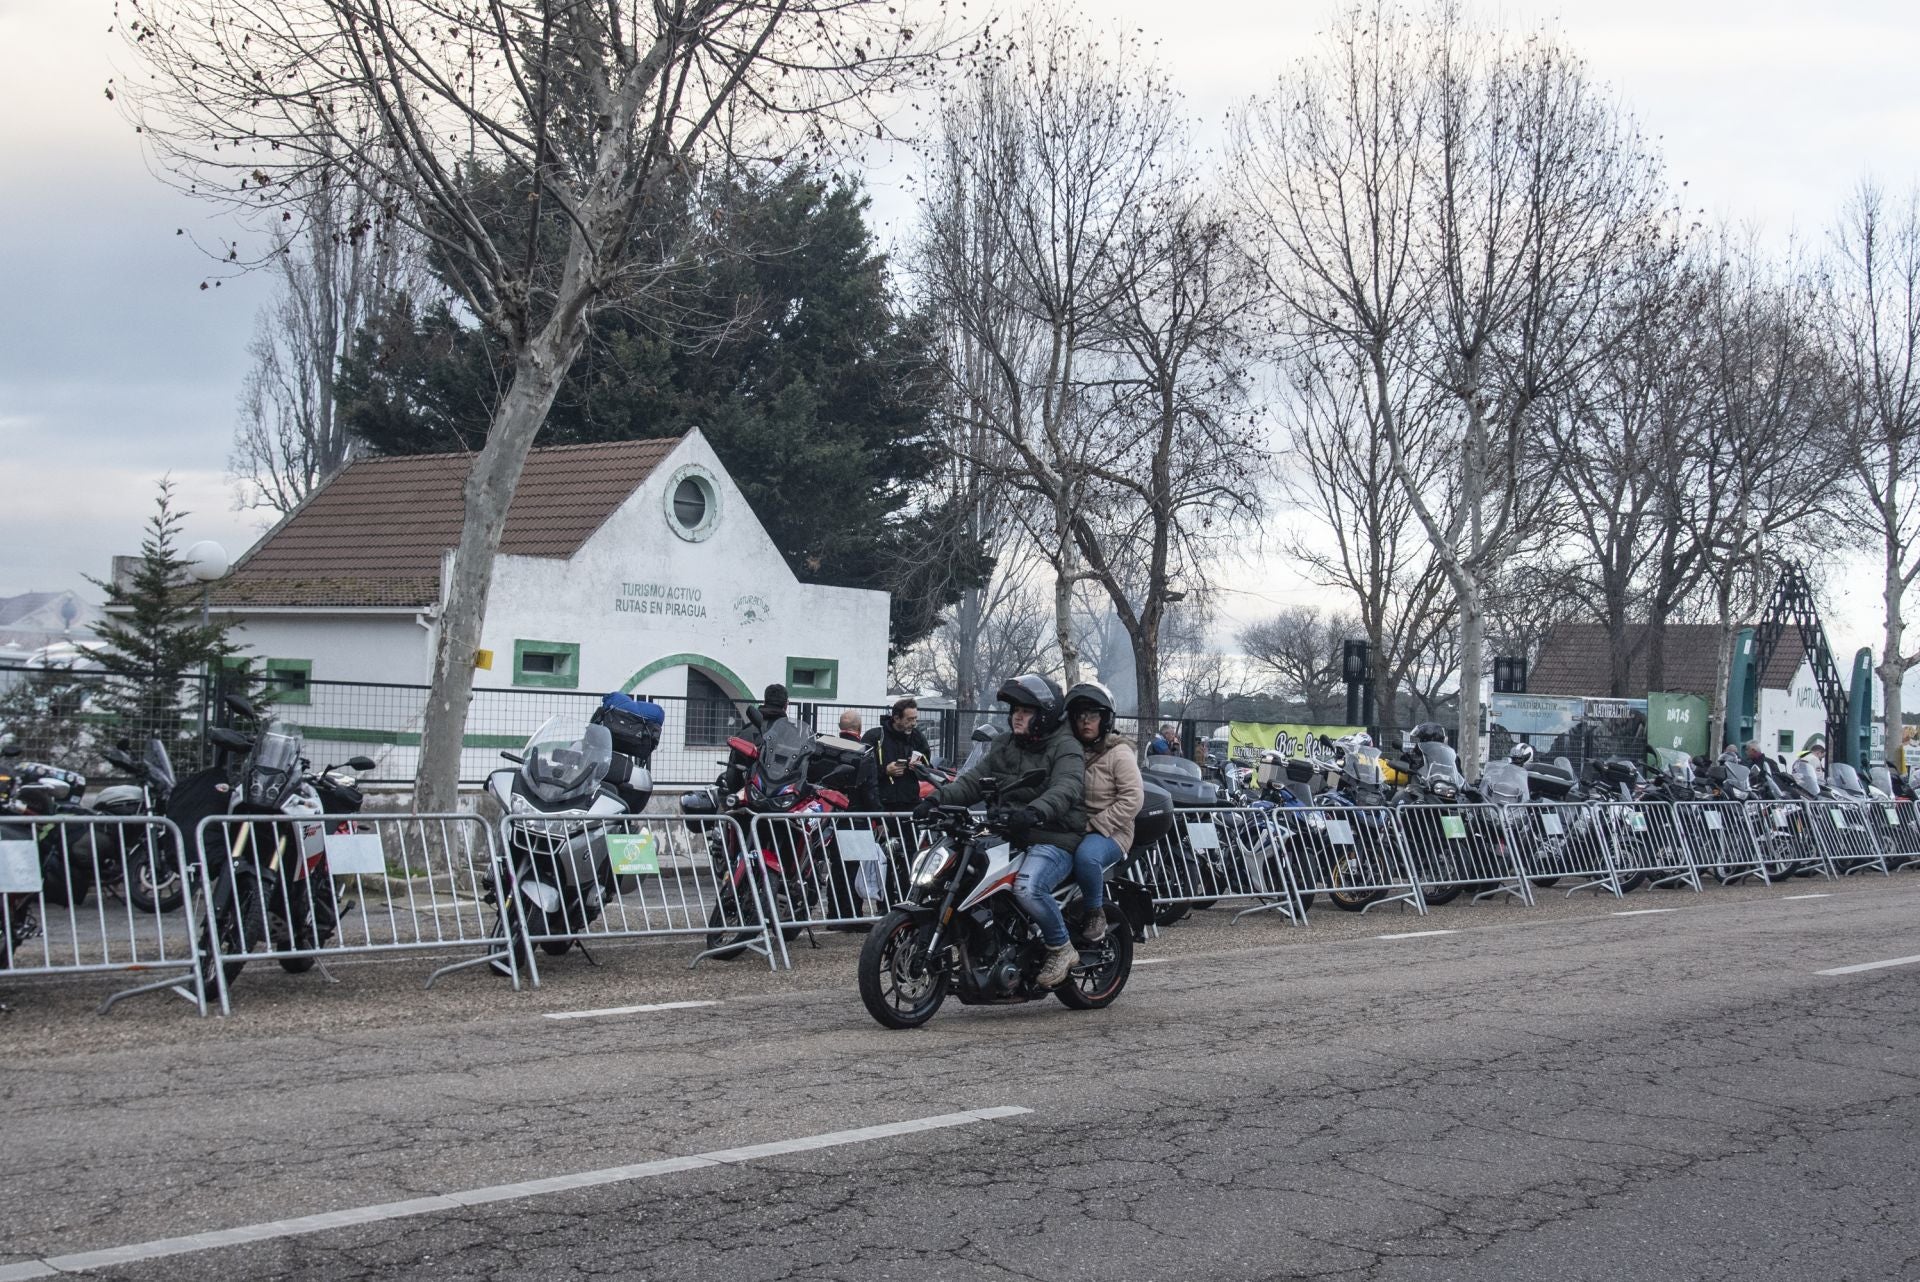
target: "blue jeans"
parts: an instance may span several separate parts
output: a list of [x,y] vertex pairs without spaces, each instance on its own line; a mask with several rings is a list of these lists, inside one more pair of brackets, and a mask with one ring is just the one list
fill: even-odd
[[1015,900],[1040,929],[1043,940],[1051,949],[1069,943],[1069,934],[1059,905],[1051,893],[1074,869],[1074,858],[1069,852],[1050,844],[1037,844],[1028,848],[1012,891]]
[[1104,872],[1122,859],[1125,853],[1112,839],[1100,833],[1089,831],[1082,839],[1074,854],[1074,877],[1081,890],[1085,905],[1090,911],[1104,906]]

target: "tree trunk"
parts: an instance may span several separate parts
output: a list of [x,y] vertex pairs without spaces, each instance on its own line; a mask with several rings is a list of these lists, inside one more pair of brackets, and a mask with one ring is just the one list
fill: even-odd
[[[1158,625],[1140,629],[1143,635],[1131,636],[1137,695],[1137,722],[1136,747],[1143,753],[1160,719],[1159,670],[1159,646]],[[1193,745],[1187,744],[1189,753]]]
[[1882,683],[1882,711],[1884,722],[1883,756],[1885,760],[1899,762],[1903,730],[1903,685],[1906,667],[1903,651],[1905,627],[1902,612],[1904,604],[1905,586],[1902,580],[1898,543],[1889,539],[1887,549],[1884,597],[1886,608],[1882,660],[1876,672]]
[[1075,581],[1073,536],[1066,522],[1066,514],[1056,507],[1056,532],[1059,539],[1059,561],[1055,576],[1054,599],[1056,642],[1060,654],[1065,685],[1070,686],[1080,681],[1079,653],[1072,634],[1072,589]]
[[1666,631],[1670,609],[1666,602],[1656,593],[1655,599],[1650,602],[1645,644],[1647,653],[1646,670],[1649,692],[1663,691],[1665,687]]
[[554,400],[564,373],[578,356],[586,335],[585,321],[577,319],[568,332],[556,332],[552,325],[533,340],[516,364],[515,372],[464,487],[465,512],[440,619],[430,692],[422,727],[422,748],[415,797],[416,813],[444,813],[456,808],[464,730],[472,692],[473,658],[485,618],[493,562],[503,534],[509,508],[528,454]]
[[1610,659],[1609,696],[1616,699],[1628,698],[1631,681],[1631,649],[1628,643],[1628,605],[1624,593],[1619,591],[1616,585],[1610,584],[1606,596],[1607,626],[1611,652]]
[[1730,709],[1728,705],[1728,689],[1730,680],[1735,629],[1731,618],[1729,579],[1723,582],[1719,592],[1720,613],[1714,688],[1711,692],[1712,708],[1709,729],[1709,752],[1717,754],[1726,743]]
[[1460,770],[1469,778],[1475,777],[1481,768],[1481,723],[1482,715],[1481,676],[1485,668],[1485,624],[1482,600],[1482,587],[1472,574],[1464,575],[1460,598],[1461,620],[1460,626],[1461,648],[1458,704],[1459,708],[1458,750]]

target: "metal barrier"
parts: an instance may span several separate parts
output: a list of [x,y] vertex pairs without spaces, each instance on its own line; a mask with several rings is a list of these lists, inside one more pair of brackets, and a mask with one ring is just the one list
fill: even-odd
[[869,927],[906,895],[912,863],[930,839],[908,814],[895,812],[757,814],[750,823],[750,835],[773,887],[775,912],[784,942],[803,930]]
[[1528,877],[1508,836],[1501,806],[1469,803],[1446,805],[1420,803],[1398,806],[1398,820],[1422,901],[1429,906],[1444,905],[1470,890],[1473,902],[1500,895],[1511,896],[1530,906],[1535,902]]
[[[191,898],[185,892],[184,842],[179,829],[166,819],[154,816],[11,816],[0,822],[0,936],[7,944],[0,962],[0,977],[145,971],[178,968],[183,972],[110,994],[98,1008],[103,1013],[123,998],[147,991],[176,990],[207,1014],[206,990],[194,954],[196,916]],[[133,903],[126,886],[135,879],[160,892],[159,911],[142,910]],[[178,906],[165,906],[176,895]]]
[[546,817],[522,814],[508,816],[501,825],[501,886],[513,902],[518,961],[536,988],[540,982],[536,951],[555,958],[577,949],[592,962],[588,944],[618,939],[693,938],[703,945],[689,963],[690,968],[704,959],[733,960],[751,951],[776,969],[784,958],[784,948],[776,957],[777,879],[738,823],[730,818],[655,814]]
[[1648,800],[1643,801],[1598,803],[1615,860],[1616,878],[1623,894],[1645,884],[1656,888],[1680,884],[1697,892],[1703,890],[1699,873],[1671,802]]
[[1867,804],[1840,800],[1818,800],[1807,803],[1809,820],[1817,840],[1824,849],[1828,865],[1838,877],[1869,871],[1890,875],[1888,860],[1873,829],[1873,821]]
[[1675,803],[1673,807],[1678,837],[1690,856],[1700,879],[1711,878],[1726,886],[1748,878],[1770,884],[1769,874],[1753,829],[1756,812],[1742,802],[1705,800]]
[[1291,826],[1295,836],[1285,844],[1288,871],[1304,907],[1313,895],[1324,894],[1339,908],[1364,913],[1385,904],[1408,904],[1423,916],[1426,912],[1395,808],[1384,806],[1324,806],[1306,809],[1283,807],[1278,813],[1280,822]]
[[1603,891],[1618,897],[1625,893],[1613,832],[1614,820],[1598,803],[1536,802],[1504,806],[1502,815],[1511,849],[1530,886],[1536,889],[1558,888],[1564,878],[1575,878],[1574,884],[1564,891],[1568,898],[1583,890]]
[[1249,902],[1232,920],[1261,912],[1275,912],[1297,925],[1303,923],[1303,912],[1290,867],[1298,833],[1282,807],[1183,808],[1176,811],[1171,831],[1144,851],[1132,852],[1128,861],[1153,888],[1156,926],[1168,926],[1194,909],[1205,909],[1220,901]]
[[1920,866],[1920,808],[1909,802],[1881,799],[1868,806],[1869,819],[1892,872]]
[[428,976],[427,986],[448,972],[488,963],[519,988],[519,969],[496,898],[499,879],[493,832],[481,817],[470,814],[289,816],[227,815],[204,818],[196,833],[198,880],[208,925],[197,937],[203,971],[211,971],[223,1013],[230,1013],[230,986],[248,961],[271,959],[294,975],[318,968],[324,980],[335,982],[321,962],[353,954],[480,948],[482,955],[440,967]]
[[1805,800],[1777,801],[1746,802],[1749,829],[1770,883],[1800,875],[1817,874],[1830,879],[1838,875],[1828,856],[1827,847],[1817,830],[1814,814]]

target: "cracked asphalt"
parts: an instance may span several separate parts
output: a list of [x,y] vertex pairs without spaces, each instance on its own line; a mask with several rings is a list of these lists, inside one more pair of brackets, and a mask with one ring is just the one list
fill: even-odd
[[[88,1275],[113,1278],[1232,1279],[1912,1279],[1920,1276],[1920,965],[1829,978],[1817,970],[1920,953],[1920,875],[1686,892],[1351,917],[1316,910],[1310,930],[1204,912],[1139,950],[1144,966],[1110,1011],[1074,1014],[1055,1004],[943,1011],[926,1030],[888,1034],[868,1020],[851,985],[855,936],[826,936],[778,977],[744,963],[683,972],[686,950],[625,949],[596,969],[562,958],[537,994],[462,975],[420,993],[426,963],[339,969],[339,985],[248,968],[230,1020],[200,1020],[174,998],[141,997],[102,1019],[87,1013],[99,984],[14,985],[0,1026],[0,1271],[48,1256],[994,1106],[1032,1109],[1019,1116],[129,1264]],[[690,998],[716,1006],[562,1022],[543,1013]],[[1388,941],[1379,933],[1455,931]]]

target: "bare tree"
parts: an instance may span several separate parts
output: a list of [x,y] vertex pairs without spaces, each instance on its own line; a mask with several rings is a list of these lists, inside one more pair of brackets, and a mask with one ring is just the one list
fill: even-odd
[[1871,183],[1863,183],[1840,215],[1824,277],[1823,329],[1848,392],[1845,405],[1853,448],[1846,453],[1858,499],[1855,509],[1871,531],[1871,542],[1880,557],[1884,614],[1881,662],[1876,670],[1882,685],[1882,712],[1890,757],[1897,748],[1903,724],[1903,686],[1907,671],[1920,663],[1920,649],[1909,651],[1903,614],[1908,592],[1920,576],[1920,190],[1894,201]]
[[1357,616],[1332,614],[1307,606],[1291,606],[1244,628],[1236,639],[1257,673],[1271,677],[1270,689],[1278,696],[1304,704],[1309,722],[1328,723],[1344,714],[1344,677],[1341,660],[1342,642],[1362,627]]
[[694,251],[703,228],[680,216],[679,192],[713,161],[771,159],[825,140],[829,123],[859,114],[922,63],[928,40],[892,5],[876,0],[670,0],[648,5],[578,0],[120,0],[121,27],[148,74],[130,86],[140,129],[191,190],[253,211],[294,212],[310,183],[342,169],[364,178],[390,216],[424,239],[474,317],[497,336],[511,372],[465,486],[465,516],[439,618],[416,801],[429,810],[453,806],[474,656],[505,518],[528,452],[566,373],[584,350],[594,310],[643,295]]
[[1081,676],[1073,625],[1073,586],[1086,576],[1073,520],[1088,502],[1094,466],[1116,458],[1104,421],[1088,406],[1087,361],[1111,339],[1113,311],[1139,271],[1138,212],[1164,184],[1161,168],[1174,128],[1170,93],[1159,71],[1142,63],[1129,38],[1112,46],[1082,37],[1055,11],[1030,12],[1019,41],[985,63],[946,107],[926,173],[918,272],[927,296],[965,352],[954,364],[955,395],[991,447],[973,433],[956,433],[948,445],[1038,500],[1020,509],[1037,547],[1053,568],[1056,645],[1069,684]]
[[[1408,499],[1396,475],[1362,372],[1346,361],[1332,367],[1318,359],[1301,359],[1292,366],[1288,445],[1277,466],[1282,492],[1310,522],[1287,537],[1284,549],[1312,581],[1347,593],[1357,605],[1356,634],[1368,640],[1377,714],[1382,725],[1397,725],[1400,694],[1415,663],[1455,621],[1450,589],[1415,522]],[[1403,379],[1387,415],[1401,420],[1410,439],[1431,431],[1431,406],[1410,405],[1407,400],[1424,389]],[[1407,452],[1415,466],[1435,458],[1422,444]],[[1422,481],[1434,484],[1430,465]]]
[[916,691],[930,691],[954,700],[957,707],[972,709],[991,707],[997,683],[1015,674],[1050,667],[1053,644],[1052,612],[1048,595],[1039,583],[1038,566],[1029,560],[1002,560],[986,587],[964,593],[953,617],[894,665],[898,683]]
[[406,229],[383,212],[376,193],[343,170],[320,168],[300,179],[305,191],[293,199],[299,215],[271,231],[270,269],[278,276],[275,298],[260,312],[249,351],[253,364],[242,386],[239,423],[229,464],[241,506],[288,514],[350,458],[354,445],[337,409],[335,387],[340,365],[357,333],[396,291],[418,289],[422,275]]
[[[1328,49],[1244,118],[1242,150],[1252,154],[1243,195],[1264,218],[1269,273],[1299,342],[1313,349],[1336,349],[1361,364],[1400,485],[1460,605],[1460,752],[1469,763],[1478,759],[1487,587],[1533,524],[1552,488],[1554,451],[1538,448],[1542,417],[1632,325],[1615,286],[1644,258],[1643,245],[1658,234],[1660,191],[1656,164],[1632,129],[1590,83],[1578,61],[1543,32],[1521,41],[1475,32],[1449,7],[1413,24],[1378,2],[1346,14]],[[1404,416],[1389,411],[1398,381],[1411,373],[1448,398],[1453,409],[1440,452],[1451,477],[1437,496],[1418,474]]]

